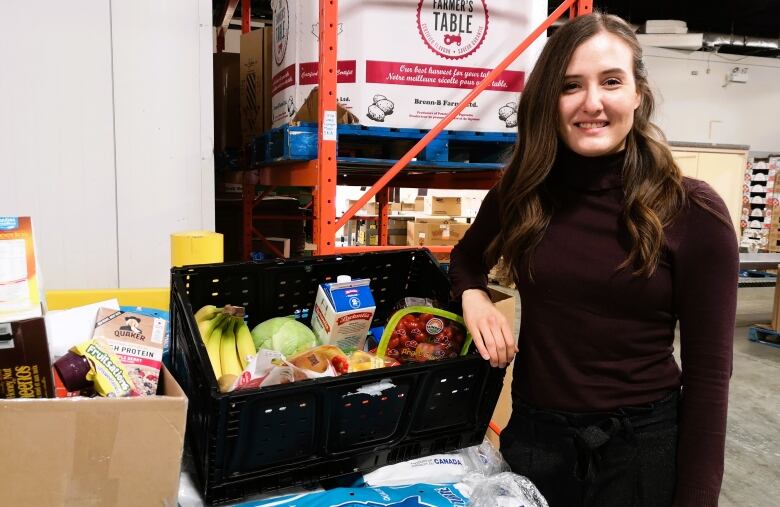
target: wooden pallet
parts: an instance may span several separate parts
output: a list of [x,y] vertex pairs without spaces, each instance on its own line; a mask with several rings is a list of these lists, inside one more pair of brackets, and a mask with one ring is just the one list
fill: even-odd
[[[500,168],[508,157],[516,139],[516,133],[443,131],[410,163],[408,167],[487,169]],[[345,164],[390,165],[399,159],[429,131],[422,129],[375,127],[347,124],[338,126],[338,161]],[[285,125],[257,137],[252,144],[251,160],[253,165],[267,165],[282,162],[317,159],[317,123],[302,123],[295,125]]]

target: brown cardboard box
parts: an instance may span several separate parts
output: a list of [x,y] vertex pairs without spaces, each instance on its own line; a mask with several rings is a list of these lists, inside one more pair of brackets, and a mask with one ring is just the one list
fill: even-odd
[[407,238],[406,234],[398,234],[400,235],[392,234],[388,234],[388,245],[393,246],[407,246]]
[[422,196],[417,196],[414,203],[413,211],[419,212],[423,212],[424,210],[424,206],[425,198]]
[[27,398],[54,398],[54,388],[46,330],[43,316],[9,323],[0,323],[0,399]]
[[[513,363],[507,368],[504,379],[504,385],[491,420],[502,429],[506,426],[510,417],[512,408],[511,395],[511,386],[513,371]],[[508,321],[513,334],[516,338],[518,330],[515,327],[516,302],[515,297],[506,293],[490,288],[489,290],[491,298],[497,308]],[[499,441],[498,436],[493,430],[488,429],[487,436],[496,448],[499,448]]]
[[214,119],[214,151],[218,153],[223,152],[227,148],[240,148],[242,144],[239,83],[240,79],[240,58],[238,54],[222,52],[213,55]]
[[[377,203],[374,201],[368,201],[358,212],[358,214],[367,215],[377,215]],[[351,200],[351,199],[347,201],[347,209],[351,208],[358,200]]]
[[263,132],[264,125],[263,96],[264,83],[266,79],[263,60],[264,50],[264,29],[256,29],[241,35],[240,46],[240,96],[241,130],[242,141],[245,145],[250,142],[252,138]]
[[[318,88],[314,88],[291,120],[294,122],[319,122],[318,111],[318,106],[319,102],[318,93]],[[337,103],[336,119],[338,124],[355,124],[359,123],[359,119],[341,104]]]
[[457,244],[469,228],[469,224],[461,223],[438,217],[417,217],[414,222],[410,221],[407,225],[407,242],[409,245],[422,246],[430,245],[441,246],[448,246]]
[[444,197],[426,196],[424,202],[424,212],[429,215],[452,216],[456,217],[462,215],[461,198],[459,197]]
[[0,401],[0,427],[7,431],[0,431],[0,468],[0,486],[4,505],[47,505],[70,506],[100,505],[123,506],[150,505],[176,505],[177,501],[187,404],[187,399],[179,386],[167,370],[163,369],[160,389],[161,395],[150,397],[118,398],[73,398]]
[[273,39],[271,27],[266,27],[263,39],[263,79],[262,94],[263,98],[262,107],[262,118],[263,116],[262,129],[264,132],[272,129],[272,99],[270,82],[272,74],[273,56]]

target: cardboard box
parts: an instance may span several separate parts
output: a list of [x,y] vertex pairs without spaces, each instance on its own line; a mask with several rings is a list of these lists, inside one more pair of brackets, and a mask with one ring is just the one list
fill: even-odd
[[[476,86],[506,55],[508,41],[518,40],[518,34],[530,33],[547,17],[547,2],[542,0],[486,0],[482,2],[422,2],[418,0],[399,0],[395,2],[362,2],[358,0],[340,0],[337,49],[339,60],[337,66],[338,102],[355,115],[362,125],[430,129]],[[274,128],[288,123],[318,83],[318,43],[319,31],[318,4],[309,0],[289,0],[274,3],[273,28],[272,114]],[[543,35],[446,127],[455,130],[513,132],[516,128],[516,110],[519,93],[545,41]]]
[[481,199],[470,197],[448,197],[426,196],[424,199],[424,212],[428,215],[439,216],[462,217],[476,217],[482,202]]
[[109,345],[123,365],[131,378],[137,392],[144,396],[150,396],[156,393],[162,362],[163,348],[166,326],[166,320],[130,312],[119,311],[102,307],[97,314],[93,338],[102,340]]
[[[281,253],[284,258],[289,258],[291,254],[291,242],[290,238],[272,237],[266,237],[266,241],[270,243]],[[272,251],[264,241],[260,241],[256,248],[259,251],[273,258],[277,256],[275,252]]]
[[36,253],[32,221],[29,216],[0,216],[0,322],[7,322],[42,317],[41,298]]
[[[358,214],[369,215],[377,215],[378,212],[377,207],[377,203],[374,201],[368,201],[358,212]],[[351,200],[351,199],[347,201],[347,209],[351,208],[358,200]]]
[[321,284],[318,288],[311,322],[313,330],[322,344],[336,345],[347,353],[357,350],[362,350],[370,328],[376,306],[369,285],[370,279],[357,279],[348,281]]
[[265,31],[263,39],[263,78],[262,95],[263,99],[262,104],[262,118],[263,116],[262,128],[263,132],[271,130],[272,126],[272,117],[271,113],[272,107],[272,102],[270,81],[273,70],[273,38],[269,31],[272,28],[264,28]]
[[414,222],[407,223],[407,244],[415,246],[426,246],[430,245],[441,246],[453,246],[458,243],[468,229],[470,224],[461,223],[446,219],[435,217],[417,217]]
[[413,211],[419,212],[423,212],[424,210],[424,204],[425,198],[422,196],[417,196],[414,203]]
[[263,132],[264,126],[263,97],[264,83],[266,77],[263,73],[264,35],[268,33],[266,29],[256,29],[241,35],[240,50],[240,98],[241,120],[241,135],[243,144],[249,143],[251,139]]
[[424,202],[424,212],[428,215],[434,215],[458,217],[462,215],[461,201],[461,197],[446,197],[426,196]]
[[[501,429],[505,428],[511,415],[512,407],[511,392],[511,388],[514,360],[507,368],[504,379],[504,384],[498,401],[491,420]],[[496,307],[508,321],[513,334],[517,340],[518,329],[515,328],[516,307],[516,300],[514,296],[489,287],[490,296]],[[496,448],[500,447],[498,435],[493,430],[489,429],[486,436],[488,437]]]
[[393,246],[407,246],[407,236],[404,232],[404,234],[388,234],[388,245]]
[[240,55],[233,53],[214,53],[213,58],[214,115],[214,150],[217,154],[229,148],[239,149],[242,145],[240,90]]
[[47,505],[70,506],[100,505],[123,506],[152,505],[176,505],[177,501],[187,405],[187,398],[169,372],[164,369],[161,376],[160,396],[125,398],[82,398],[11,400],[0,400],[0,427],[17,430],[0,432],[0,465],[4,470],[0,477],[4,505]]
[[54,398],[54,388],[45,323],[43,316],[9,323],[0,323],[0,399],[27,398]]

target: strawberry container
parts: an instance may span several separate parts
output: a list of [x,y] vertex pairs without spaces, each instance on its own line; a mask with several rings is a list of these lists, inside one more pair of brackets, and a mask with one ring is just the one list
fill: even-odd
[[172,269],[171,287],[171,364],[173,373],[188,397],[187,440],[194,457],[200,491],[209,504],[236,501],[257,493],[294,485],[307,485],[430,454],[444,452],[481,443],[503,385],[504,370],[493,368],[474,353],[454,358],[349,374],[339,377],[317,379],[247,391],[220,394],[192,313],[205,304],[245,306],[250,327],[273,316],[293,315],[308,326],[318,286],[343,274],[369,279],[376,304],[373,326],[386,324],[397,301],[407,296],[435,299],[451,307],[449,280],[428,250],[403,250],[398,251],[257,262],[202,265]]

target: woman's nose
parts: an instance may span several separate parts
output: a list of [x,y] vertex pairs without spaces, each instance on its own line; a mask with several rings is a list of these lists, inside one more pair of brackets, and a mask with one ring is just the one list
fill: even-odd
[[583,112],[590,114],[599,114],[603,109],[601,91],[596,87],[591,86],[591,87],[586,88],[582,108]]

